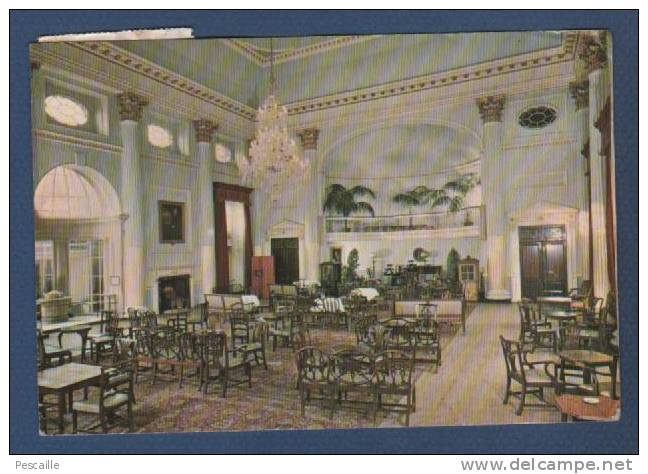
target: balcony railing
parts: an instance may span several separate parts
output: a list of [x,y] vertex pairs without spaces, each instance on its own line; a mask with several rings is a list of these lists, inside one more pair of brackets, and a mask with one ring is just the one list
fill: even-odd
[[454,213],[444,212],[417,214],[402,214],[398,215],[369,217],[370,216],[336,217],[326,217],[326,233],[357,232],[361,233],[376,232],[395,232],[425,230],[438,230],[471,227],[480,228],[482,210],[480,206],[466,207]]

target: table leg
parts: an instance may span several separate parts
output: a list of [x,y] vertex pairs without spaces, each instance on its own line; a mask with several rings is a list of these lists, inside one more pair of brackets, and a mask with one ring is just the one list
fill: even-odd
[[81,335],[82,344],[81,349],[81,358],[82,362],[85,362],[85,357],[87,338],[87,332],[79,334]]
[[58,391],[58,429],[59,433],[64,433],[64,414],[66,410],[65,398],[66,392],[64,391]]

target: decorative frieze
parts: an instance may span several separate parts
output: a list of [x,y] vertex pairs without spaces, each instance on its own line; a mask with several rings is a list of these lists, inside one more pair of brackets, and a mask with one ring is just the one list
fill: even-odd
[[501,122],[505,103],[505,95],[496,95],[494,96],[489,96],[477,99],[477,106],[478,106],[480,115],[484,123],[495,122]]
[[136,94],[129,92],[118,94],[118,102],[120,118],[121,121],[140,121],[141,119],[144,106],[148,105],[148,101],[144,98]]
[[196,133],[196,142],[205,142],[209,143],[212,141],[213,133],[218,129],[218,125],[211,121],[206,119],[198,119],[193,122]]
[[607,65],[607,55],[606,46],[607,42],[605,32],[601,32],[604,34],[599,34],[597,38],[593,35],[584,35],[580,44],[578,56],[583,63],[587,72],[590,73],[597,70],[602,69]]
[[589,107],[589,80],[578,82],[577,81],[569,83],[569,88],[571,95],[575,102],[576,109],[577,111]]
[[302,146],[304,150],[316,150],[319,134],[319,130],[316,128],[309,128],[301,130],[297,133],[301,141]]

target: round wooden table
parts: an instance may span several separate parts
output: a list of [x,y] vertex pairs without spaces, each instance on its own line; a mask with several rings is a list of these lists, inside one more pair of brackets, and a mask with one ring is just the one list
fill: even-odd
[[582,314],[581,312],[577,311],[569,311],[560,310],[556,311],[550,311],[545,314],[546,319],[555,320],[562,322],[563,321],[576,320],[578,316]]
[[[570,418],[573,420],[596,421],[612,421],[616,420],[619,406],[619,401],[605,396],[589,397],[569,394],[557,395],[555,401],[556,405],[561,413],[561,421],[566,421]],[[586,403],[585,398],[597,399],[599,403]]]

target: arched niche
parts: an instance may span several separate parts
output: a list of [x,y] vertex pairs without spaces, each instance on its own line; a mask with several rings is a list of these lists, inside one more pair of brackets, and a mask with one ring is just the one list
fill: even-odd
[[[96,289],[101,288],[100,294],[122,295],[121,229],[120,222],[121,207],[118,195],[108,180],[97,171],[89,167],[68,164],[58,166],[47,172],[37,184],[34,194],[35,235],[37,255],[37,285],[46,276],[42,276],[42,259],[51,259],[52,288],[73,296],[73,302],[81,303],[85,296],[99,294]],[[39,287],[40,294],[46,291],[45,279]],[[97,284],[91,280],[101,274],[101,283]]]

